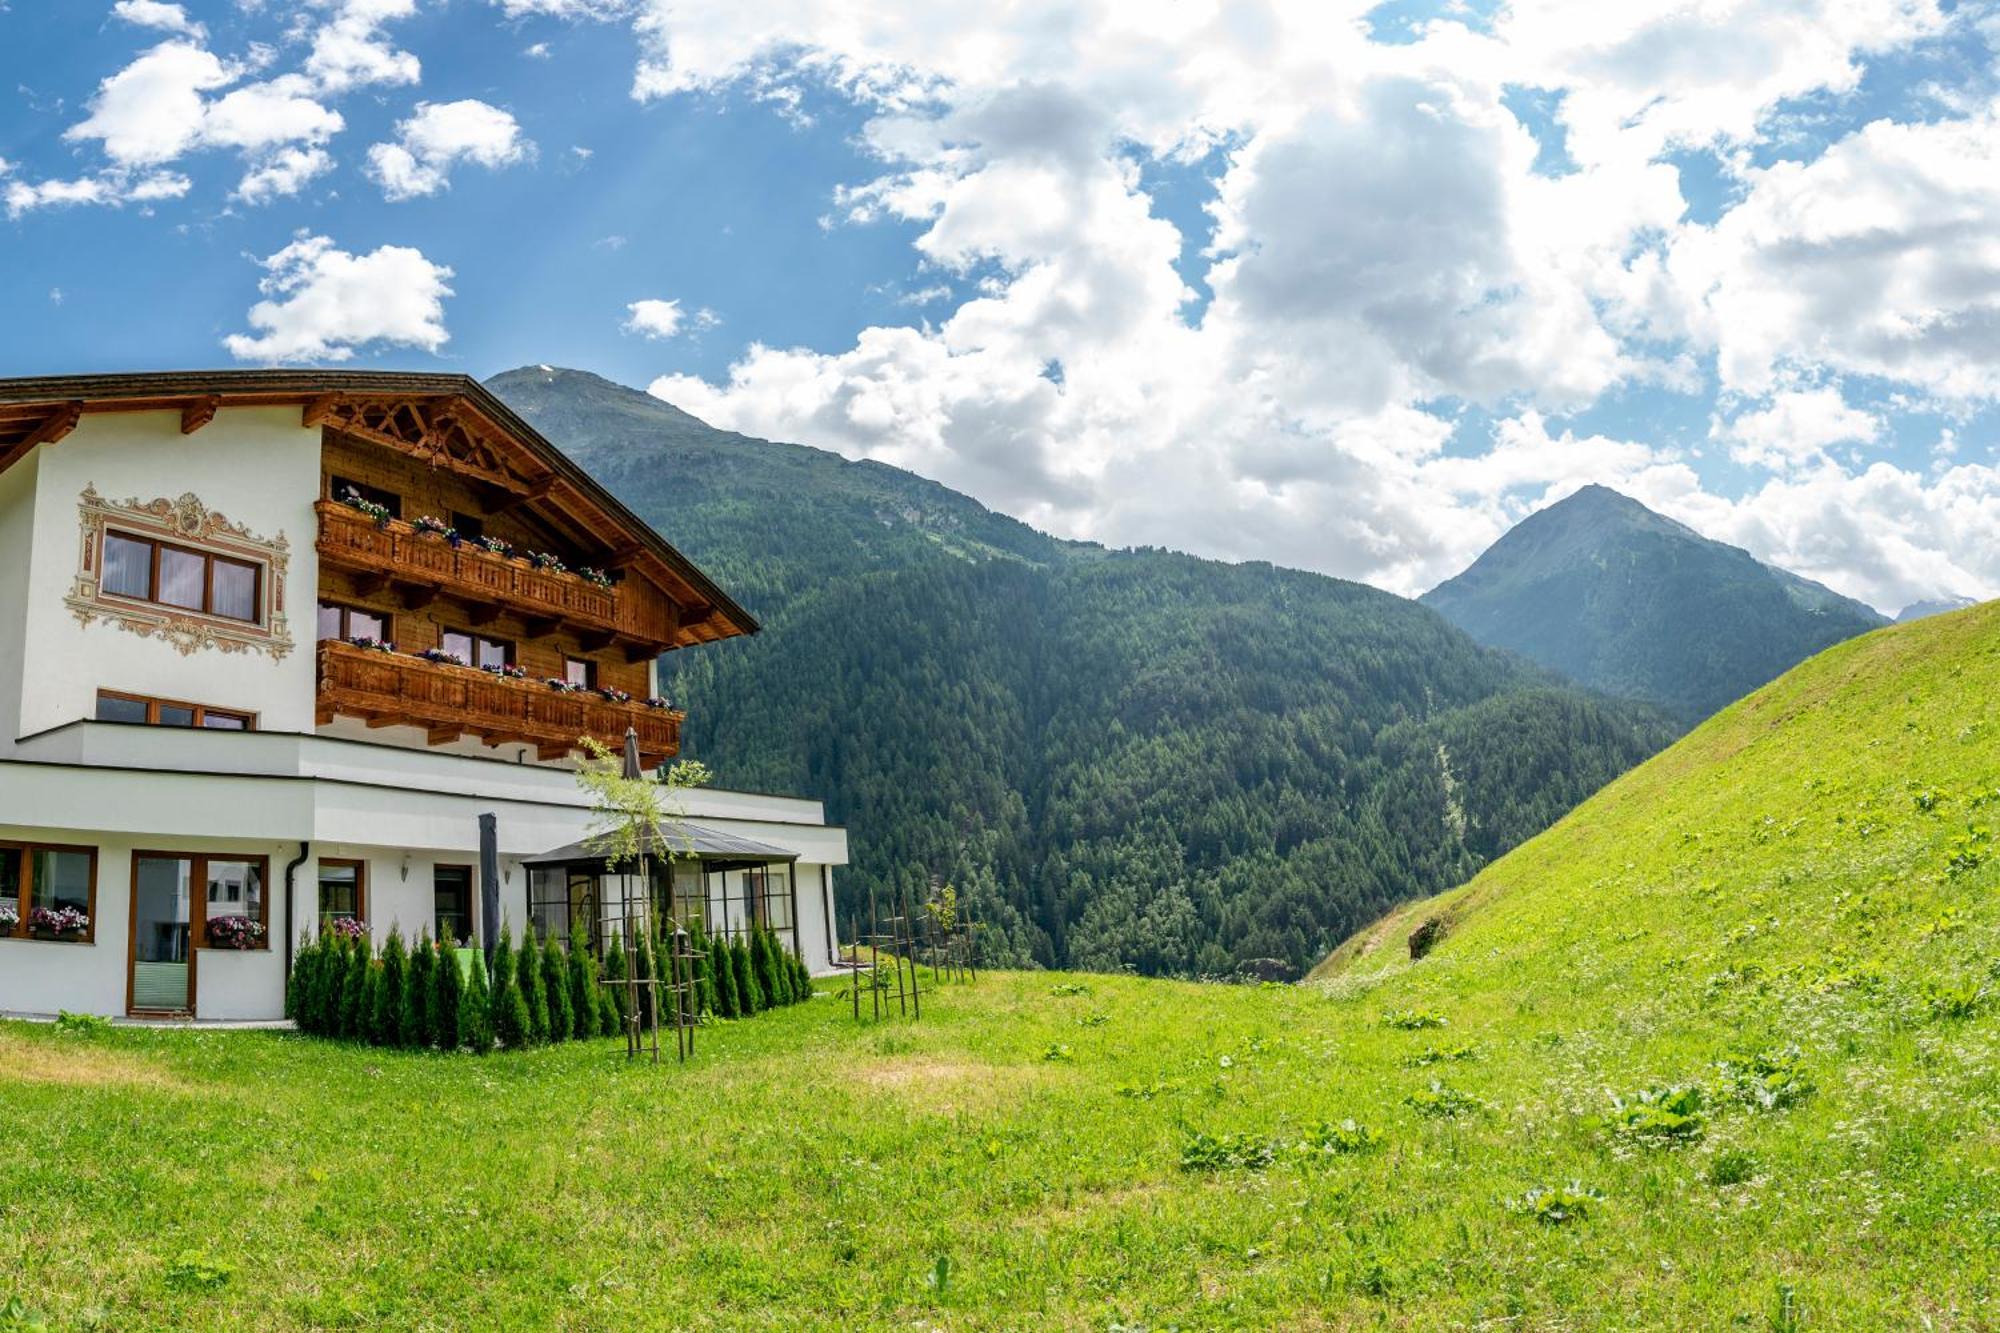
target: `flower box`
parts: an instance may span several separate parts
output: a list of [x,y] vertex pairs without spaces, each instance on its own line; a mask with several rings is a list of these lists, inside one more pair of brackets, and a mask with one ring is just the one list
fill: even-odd
[[205,945],[212,949],[243,951],[262,948],[268,932],[263,924],[251,918],[239,915],[211,917],[205,923]]
[[387,530],[392,520],[392,515],[387,507],[367,500],[356,490],[350,487],[342,498],[345,504],[372,519],[378,529]]
[[37,939],[62,940],[81,940],[90,930],[90,917],[80,910],[73,908],[38,908],[33,911],[29,920],[30,931]]
[[339,917],[330,919],[327,924],[327,930],[337,938],[352,940],[364,938],[370,933],[366,921],[353,917]]

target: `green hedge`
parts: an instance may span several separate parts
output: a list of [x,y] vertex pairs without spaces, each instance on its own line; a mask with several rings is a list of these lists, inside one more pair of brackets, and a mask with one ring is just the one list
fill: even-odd
[[[531,928],[517,945],[504,927],[489,971],[482,950],[436,947],[426,931],[407,947],[399,932],[391,930],[378,958],[366,938],[349,939],[330,930],[302,939],[286,989],[286,1013],[303,1033],[385,1047],[485,1051],[618,1034],[625,1027],[626,990],[600,984],[597,961],[574,935],[566,952],[552,939],[537,940]],[[813,993],[806,966],[760,926],[732,938],[714,937],[697,928],[690,943],[701,954],[695,976],[697,1004],[704,1016],[735,1019],[806,999]],[[633,971],[643,978],[664,961],[669,941],[656,938],[629,952],[615,939],[604,963],[604,979],[620,981]],[[641,1024],[654,1023],[651,1002],[641,994]]]

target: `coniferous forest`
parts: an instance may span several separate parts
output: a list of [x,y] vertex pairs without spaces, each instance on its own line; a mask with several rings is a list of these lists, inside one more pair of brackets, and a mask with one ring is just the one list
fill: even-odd
[[529,368],[497,377],[491,386],[762,618],[763,634],[671,655],[668,693],[689,711],[684,752],[714,766],[720,785],[818,796],[851,834],[854,863],[835,879],[843,918],[866,917],[871,894],[919,893],[933,875],[954,883],[983,923],[991,960],[1174,975],[1294,975],[1394,903],[1455,885],[1672,738],[1676,728],[1655,710],[1586,693],[1519,659],[1481,648],[1426,607],[1359,584],[1258,564],[1231,565],[1158,550],[1116,551],[1051,538],[943,487],[893,468],[715,430],[660,401],[581,372]]

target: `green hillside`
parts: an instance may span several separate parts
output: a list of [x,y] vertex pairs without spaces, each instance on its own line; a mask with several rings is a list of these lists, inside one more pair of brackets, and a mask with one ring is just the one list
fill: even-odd
[[1816,583],[1758,561],[1746,551],[1711,540],[1603,486],[1588,486],[1520,522],[1466,570],[1421,598],[1482,644],[1514,651],[1595,689],[1659,705],[1690,725],[1833,643],[1887,623],[1877,612]]
[[[922,1021],[856,1025],[837,996],[705,1029],[693,1064],[630,1067],[616,1039],[476,1058],[377,1050],[268,1033],[76,1031],[0,1021],[0,1104],[23,1131],[0,1157],[0,1327],[855,1328],[1165,1328],[1983,1329],[2000,1325],[2000,845],[2000,603],[1869,635],[1837,647],[1724,713],[1453,893],[1398,913],[1343,949],[1308,986],[1221,987],[1103,975],[997,972],[927,993]],[[1451,923],[1428,957],[1411,963],[1403,939],[1433,914]]]
[[670,655],[669,693],[690,708],[685,751],[712,764],[725,785],[813,794],[852,832],[855,865],[835,880],[849,921],[875,893],[920,892],[933,873],[957,884],[994,931],[995,956],[1016,962],[1189,976],[1232,974],[1244,966],[1294,976],[1393,902],[1453,885],[1667,741],[1673,728],[1652,710],[1590,696],[1522,662],[1480,648],[1430,610],[1362,585],[1263,565],[1229,565],[1156,550],[1116,551],[1052,539],[948,489],[889,467],[714,430],[652,397],[581,372],[533,367],[497,376],[492,387],[709,571],[765,623],[763,635]]

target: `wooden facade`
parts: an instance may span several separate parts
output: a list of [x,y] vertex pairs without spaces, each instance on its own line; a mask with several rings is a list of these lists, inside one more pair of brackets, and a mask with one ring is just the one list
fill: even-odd
[[[361,717],[371,726],[420,726],[434,745],[473,737],[489,745],[530,744],[542,760],[563,758],[585,734],[616,751],[629,725],[638,733],[642,760],[654,765],[677,754],[680,714],[646,706],[653,659],[676,645],[684,612],[665,589],[633,568],[630,557],[599,538],[587,547],[543,496],[523,495],[496,484],[498,463],[487,456],[468,466],[448,457],[419,458],[341,425],[323,426],[321,496],[317,506],[321,604],[367,611],[384,619],[395,656],[322,642],[317,707],[323,724],[338,715]],[[420,659],[455,633],[497,642],[526,676],[517,680],[465,666]],[[588,662],[594,687],[581,694],[556,692],[547,681],[564,679],[572,662]],[[381,518],[346,502],[350,483],[377,500],[392,500],[399,517]],[[598,559],[617,566],[606,588],[578,573]],[[472,535],[506,542],[516,554],[492,552]],[[563,568],[538,568],[530,557],[538,551],[554,557]],[[457,537],[418,526],[432,518]],[[606,697],[607,692],[630,694],[629,704]]]

